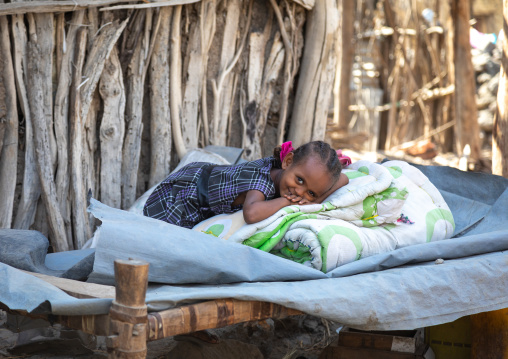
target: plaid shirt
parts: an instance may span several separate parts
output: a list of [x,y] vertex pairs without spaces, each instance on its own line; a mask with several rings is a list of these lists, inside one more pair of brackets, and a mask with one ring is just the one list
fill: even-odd
[[258,190],[264,194],[267,201],[275,197],[275,187],[270,175],[273,161],[272,156],[258,160],[230,166],[218,165],[212,165],[208,163],[195,162],[185,166],[178,171],[170,175],[158,185],[147,201],[143,211],[144,215],[171,223],[180,226],[190,228],[207,218],[223,213],[232,213],[241,209],[242,205],[231,207],[232,202],[242,193],[251,190]]

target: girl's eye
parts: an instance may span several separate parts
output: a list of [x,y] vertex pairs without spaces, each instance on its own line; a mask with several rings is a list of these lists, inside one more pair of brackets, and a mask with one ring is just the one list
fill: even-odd
[[297,176],[296,179],[297,177],[297,181],[299,184],[303,184],[303,179]]
[[312,191],[307,192],[313,197],[315,197],[315,193]]

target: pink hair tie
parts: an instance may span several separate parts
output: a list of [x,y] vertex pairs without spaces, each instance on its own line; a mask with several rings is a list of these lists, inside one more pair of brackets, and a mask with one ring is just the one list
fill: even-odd
[[342,154],[342,150],[338,149],[340,150],[336,150],[337,155],[340,162],[342,166],[347,166],[351,164],[352,163],[351,158]]
[[293,151],[292,142],[293,141],[286,141],[288,142],[284,142],[281,146],[280,158],[281,162],[283,161],[286,155],[292,151]]

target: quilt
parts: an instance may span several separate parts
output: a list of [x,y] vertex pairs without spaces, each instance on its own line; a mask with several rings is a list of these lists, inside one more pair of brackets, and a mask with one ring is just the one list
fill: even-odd
[[325,273],[350,262],[407,246],[451,238],[455,228],[455,224],[452,213],[439,191],[419,169],[403,161],[388,161],[381,164],[368,161],[358,161],[342,170],[349,177],[349,184],[339,189],[320,204],[287,206],[261,222],[248,225],[243,221],[242,211],[227,215],[219,215],[206,220],[195,226],[194,230],[202,232],[230,241],[247,245],[294,261],[319,270]]

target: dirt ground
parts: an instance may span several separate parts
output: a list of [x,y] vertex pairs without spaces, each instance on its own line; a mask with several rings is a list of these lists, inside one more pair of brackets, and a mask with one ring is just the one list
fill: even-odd
[[[296,359],[317,359],[324,348],[336,339],[339,324],[308,315],[300,315],[277,320],[268,319],[263,321],[243,323],[213,330],[210,331],[221,339],[219,344],[196,343],[188,340],[177,340],[173,337],[148,343],[148,359],[177,358],[193,359],[198,358],[218,358],[222,359],[235,358]],[[97,337],[62,328],[58,325],[29,330],[18,334],[6,328],[6,312],[0,311],[0,358],[24,358],[28,359],[61,358],[99,359],[107,357],[105,337]]]

